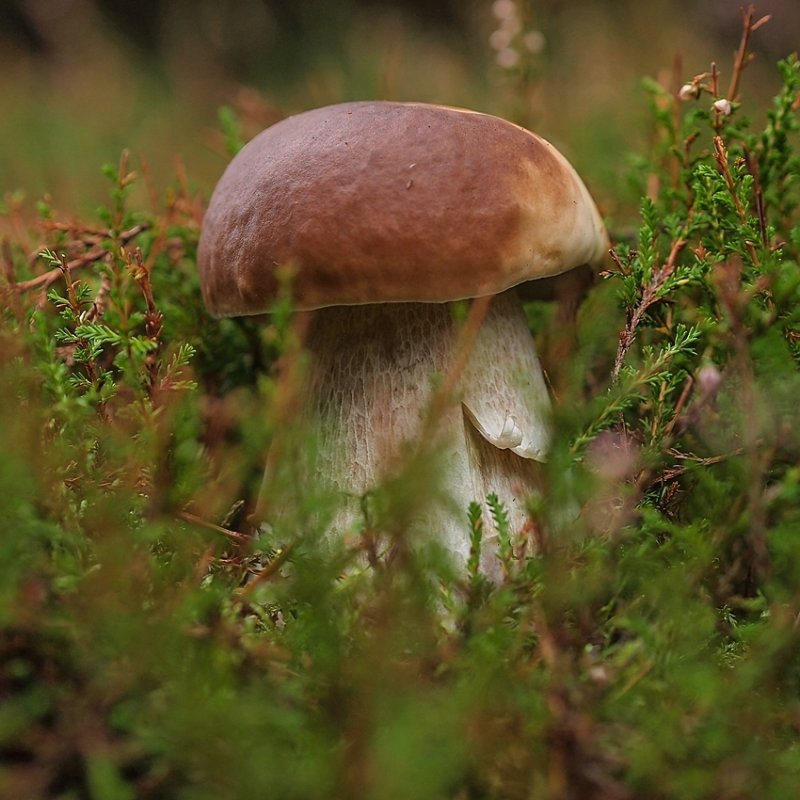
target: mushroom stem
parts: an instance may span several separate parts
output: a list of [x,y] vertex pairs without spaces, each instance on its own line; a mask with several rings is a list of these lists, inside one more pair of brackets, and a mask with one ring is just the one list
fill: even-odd
[[485,506],[486,495],[496,493],[509,513],[512,533],[531,529],[524,499],[536,488],[535,460],[543,460],[547,444],[550,406],[542,372],[519,299],[512,289],[492,299],[463,372],[456,395],[432,421],[428,419],[436,378],[446,375],[456,357],[460,330],[449,304],[399,303],[327,308],[313,312],[308,339],[311,362],[309,402],[320,423],[316,477],[351,500],[336,526],[351,525],[361,497],[401,471],[405,460],[420,444],[438,455],[440,490],[449,501],[436,503],[423,515],[447,548],[463,561],[470,555],[466,510],[472,499],[484,503],[485,548],[482,561],[487,572],[496,573],[491,517]]

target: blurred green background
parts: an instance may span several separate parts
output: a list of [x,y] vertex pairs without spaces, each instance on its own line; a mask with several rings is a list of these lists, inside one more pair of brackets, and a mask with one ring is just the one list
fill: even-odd
[[[0,190],[4,195],[22,190],[30,201],[47,192],[56,208],[77,214],[92,210],[104,184],[98,166],[118,159],[121,149],[129,147],[138,165],[144,159],[158,189],[174,176],[176,156],[183,160],[192,186],[207,195],[229,158],[216,116],[221,105],[236,110],[245,139],[284,114],[354,98],[411,99],[471,107],[509,117],[542,133],[572,159],[611,218],[633,209],[638,198],[625,187],[626,155],[646,143],[646,105],[639,81],[645,74],[666,82],[689,77],[707,69],[712,59],[728,71],[740,31],[740,0],[707,0],[701,3],[672,0],[546,0],[514,3],[509,0],[302,0],[3,0],[0,11]],[[753,48],[759,56],[745,76],[749,98],[770,97],[779,83],[772,65],[800,42],[800,4],[794,0],[766,0],[757,4],[758,13],[773,13],[775,21],[758,32]]]

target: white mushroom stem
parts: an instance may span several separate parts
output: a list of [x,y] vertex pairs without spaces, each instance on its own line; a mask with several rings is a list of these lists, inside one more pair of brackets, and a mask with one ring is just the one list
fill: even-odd
[[319,419],[318,477],[354,501],[349,508],[358,509],[357,500],[403,468],[403,460],[423,435],[430,438],[440,457],[440,489],[450,501],[425,518],[448,549],[463,561],[470,555],[466,508],[473,499],[484,503],[484,567],[493,574],[493,523],[484,498],[495,492],[508,511],[513,533],[530,529],[525,500],[536,488],[536,461],[544,458],[548,443],[550,406],[542,372],[520,302],[512,289],[492,299],[461,377],[457,395],[432,422],[426,422],[434,392],[435,378],[445,376],[453,366],[459,341],[459,327],[448,304],[402,303],[324,308],[314,312],[307,343],[311,354],[310,401]]

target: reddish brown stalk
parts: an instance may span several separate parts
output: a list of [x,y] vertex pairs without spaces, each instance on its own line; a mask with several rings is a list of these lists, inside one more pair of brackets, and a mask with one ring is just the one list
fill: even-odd
[[[715,159],[724,178],[730,195],[734,203],[740,222],[744,225],[748,223],[747,213],[736,190],[736,183],[729,166],[727,149],[723,140],[720,136],[715,136],[714,141]],[[746,246],[754,266],[759,266],[760,262],[753,242],[747,241]]]
[[108,229],[93,228],[75,223],[68,223],[45,219],[38,223],[41,228],[48,231],[57,231],[71,234],[75,238],[95,244],[99,241],[106,239],[109,235]]
[[150,269],[144,262],[141,249],[136,246],[132,259],[128,258],[128,265],[135,281],[141,290],[146,302],[147,310],[144,315],[145,333],[155,344],[155,349],[148,353],[145,362],[147,373],[147,391],[151,401],[155,399],[155,391],[158,384],[158,374],[159,366],[158,355],[162,345],[161,338],[164,316],[158,309],[156,305],[150,275]]
[[[728,453],[707,457],[699,457],[670,449],[669,452],[675,459],[691,462],[694,466],[710,466],[721,463],[731,458],[742,455],[743,451],[741,448]],[[691,468],[688,466],[681,465],[671,467],[654,476],[650,471],[645,476],[649,479],[641,483],[642,489],[646,489],[658,483],[665,483],[674,480],[687,472]]]
[[755,159],[749,149],[745,147],[745,158],[748,172],[753,178],[754,183],[755,209],[757,215],[761,237],[761,241],[764,248],[769,247],[768,232],[768,227],[766,213],[766,206],[757,159]]
[[250,537],[238,532],[229,530],[220,526],[203,519],[196,515],[186,511],[182,511],[177,514],[179,518],[189,523],[223,535],[238,544],[245,544],[250,541]]
[[755,57],[749,51],[749,44],[752,33],[772,19],[770,14],[764,15],[754,22],[755,6],[751,5],[743,11],[743,28],[739,46],[735,54],[734,66],[728,91],[727,99],[733,102],[737,99],[741,77],[745,67]]
[[456,357],[451,367],[431,401],[430,408],[430,419],[435,422],[442,411],[451,401],[467,363],[482,324],[485,318],[493,296],[489,295],[473,299],[470,310],[460,333],[459,340],[456,350]]
[[247,597],[258,587],[272,578],[285,563],[288,559],[292,552],[294,545],[290,543],[282,548],[274,558],[241,590],[241,597]]
[[88,321],[96,321],[102,319],[106,309],[106,302],[111,289],[111,284],[108,275],[103,274],[100,285],[93,301],[92,308],[88,316]]
[[[14,283],[13,288],[20,293],[39,288],[46,289],[63,274],[63,268],[59,267],[50,270],[32,279]],[[81,268],[101,260],[107,256],[109,251],[103,248],[97,247],[63,264],[69,274],[73,270]],[[150,223],[142,223],[122,233],[119,238],[122,244],[126,244],[145,230],[150,228]],[[105,235],[111,235],[106,230]]]
[[10,240],[6,237],[3,237],[0,246],[2,253],[2,271],[5,283],[0,289],[2,295],[5,299],[5,304],[13,310],[19,323],[22,323],[24,319],[24,313],[20,299],[16,291],[14,291],[15,281],[15,270]]
[[[694,379],[690,374],[685,381],[680,395],[672,410],[672,415],[664,428],[664,438],[668,438],[675,425],[679,418],[685,404],[688,399],[694,384]],[[653,416],[650,432],[652,439],[655,439],[660,425],[663,419],[664,414],[660,411]],[[668,389],[668,381],[662,380],[660,387],[658,401],[659,409],[663,406]]]
[[660,300],[659,292],[667,280],[674,272],[677,257],[686,244],[686,239],[680,238],[675,241],[667,258],[663,265],[654,271],[650,282],[644,288],[640,301],[629,315],[626,326],[620,334],[618,348],[612,373],[612,384],[617,381],[626,355],[635,340],[638,327],[650,307]]
[[158,214],[160,210],[160,206],[158,194],[149,164],[144,158],[140,158],[140,167],[143,177],[147,194],[153,213]]
[[[76,318],[80,319],[83,310],[75,288],[75,283],[72,279],[66,259],[62,255],[57,270],[58,274],[62,276],[65,283],[67,298],[72,312]],[[85,362],[86,374],[94,389],[100,387],[100,375],[98,371],[96,361],[89,359]],[[103,419],[107,419],[107,411],[105,402],[100,401],[98,405],[98,412]],[[77,337],[73,347],[84,347],[88,344],[85,338]]]
[[710,93],[715,98],[719,96],[719,73],[716,62],[711,62],[711,72],[709,73],[710,83]]

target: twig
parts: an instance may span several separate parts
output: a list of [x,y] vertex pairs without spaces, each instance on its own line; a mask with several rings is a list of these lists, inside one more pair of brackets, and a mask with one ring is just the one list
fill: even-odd
[[644,288],[640,301],[630,314],[625,328],[620,332],[618,348],[612,373],[612,384],[617,382],[626,355],[635,340],[637,329],[649,308],[661,299],[660,292],[668,278],[673,274],[678,255],[686,244],[686,239],[680,237],[673,244],[670,252],[662,267],[654,271],[650,282]]
[[129,268],[145,299],[147,310],[144,315],[145,333],[154,342],[154,350],[148,353],[145,360],[147,375],[147,392],[151,400],[155,400],[154,394],[158,383],[159,360],[158,356],[163,344],[161,337],[163,327],[164,315],[157,309],[150,277],[151,273],[150,268],[145,264],[140,247],[135,247],[132,259],[125,253]]
[[754,22],[755,6],[751,5],[743,12],[743,26],[741,39],[736,53],[732,75],[727,97],[731,102],[735,101],[738,94],[739,86],[744,67],[754,58],[753,54],[748,51],[751,34],[771,19],[771,14],[766,14]]
[[[14,283],[13,288],[20,293],[39,288],[47,288],[63,274],[62,266],[50,270],[32,279]],[[107,249],[96,247],[64,264],[68,275],[72,270],[80,268],[101,260],[110,253]],[[142,223],[120,234],[120,242],[124,245],[144,231],[150,228],[150,223]]]
[[12,307],[19,323],[23,322],[24,316],[19,297],[13,289],[15,282],[15,270],[10,240],[4,236],[0,242],[0,249],[2,256],[2,271],[5,281],[5,285],[1,286],[2,296],[7,298],[7,304]]
[[50,231],[57,231],[72,234],[74,238],[84,241],[89,241],[93,244],[108,237],[109,233],[107,229],[89,227],[75,223],[67,223],[47,219],[39,221],[39,226],[44,229]]
[[270,579],[288,559],[295,546],[291,543],[282,548],[278,553],[240,592],[240,597],[247,597],[259,586]]
[[488,311],[493,295],[487,295],[473,300],[466,320],[460,333],[457,348],[457,354],[452,365],[430,403],[431,419],[435,421],[441,412],[451,401],[474,346],[479,331]]
[[[679,477],[689,470],[690,466],[681,465],[670,467],[655,475],[652,471],[643,471],[640,475],[637,483],[641,491],[659,483],[666,483]],[[670,448],[669,452],[674,458],[686,461],[691,461],[693,466],[705,467],[714,465],[743,454],[743,449],[739,448],[731,452],[714,456],[702,457],[681,453]]]
[[201,518],[189,512],[182,511],[177,514],[180,519],[203,528],[222,534],[238,544],[244,544],[250,541],[250,537],[238,532],[229,530]]
[[754,158],[749,148],[745,147],[744,152],[748,172],[753,177],[756,212],[758,220],[762,246],[766,249],[769,245],[766,206],[758,163]]
[[693,376],[689,375],[686,380],[681,393],[675,405],[673,416],[666,425],[664,429],[665,436],[669,437],[679,419],[684,406],[694,385],[694,380]]
[[[736,190],[736,183],[730,170],[727,149],[723,140],[720,136],[715,136],[714,141],[715,159],[724,178],[730,195],[734,203],[740,222],[745,226],[748,222],[747,213]],[[760,263],[755,247],[754,243],[748,240],[745,243],[754,266],[758,267]]]

